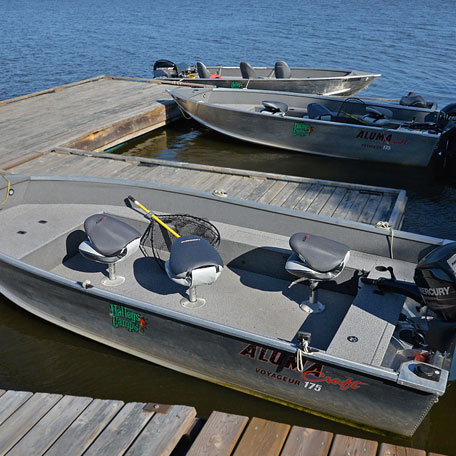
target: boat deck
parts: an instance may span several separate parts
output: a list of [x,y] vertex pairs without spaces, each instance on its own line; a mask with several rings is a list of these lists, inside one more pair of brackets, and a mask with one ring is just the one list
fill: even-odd
[[[299,309],[299,303],[309,296],[308,286],[301,284],[288,288],[292,278],[284,269],[284,263],[290,252],[287,237],[220,223],[216,224],[221,234],[222,242],[219,250],[226,266],[220,277],[213,285],[198,287],[198,295],[206,299],[206,305],[197,309],[189,309],[182,306],[179,301],[185,296],[186,289],[168,279],[153,257],[144,257],[140,251],[117,265],[117,272],[126,278],[125,283],[114,288],[102,285],[101,280],[107,276],[107,266],[84,259],[80,254],[68,255],[67,248],[70,237],[83,229],[83,222],[91,214],[103,212],[129,220],[143,227],[148,226],[140,214],[127,207],[89,205],[37,204],[25,204],[2,210],[2,229],[10,235],[0,238],[0,251],[38,267],[44,268],[53,273],[81,283],[88,280],[93,286],[149,304],[154,305],[260,335],[295,342],[298,331],[312,332],[312,346],[337,356],[368,364],[381,365],[398,317],[404,303],[403,299],[389,300],[386,307],[372,301],[373,296],[360,295],[354,300],[354,295],[320,287],[319,298],[326,306],[326,311],[320,314],[308,314]],[[372,270],[379,261],[378,257],[352,251],[346,270],[348,277],[356,270]],[[398,278],[411,280],[415,265],[396,260],[385,260],[394,267]],[[240,267],[239,257],[254,252],[253,258],[265,259],[266,267],[254,267],[258,272]],[[358,335],[361,321],[363,343],[354,348],[344,345],[347,330],[352,335],[354,324]],[[264,251],[260,256],[259,249]]]

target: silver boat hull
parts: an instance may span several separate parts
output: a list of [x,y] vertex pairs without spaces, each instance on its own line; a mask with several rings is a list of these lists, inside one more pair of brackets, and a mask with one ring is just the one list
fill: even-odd
[[[185,212],[241,227],[225,245],[224,260],[231,265],[245,263],[259,274],[273,270],[274,264],[287,253],[277,248],[258,247],[302,229],[345,241],[351,248],[381,256],[387,262],[390,249],[389,234],[379,229],[352,222],[332,221],[328,218],[286,209],[274,209],[266,205],[228,198],[220,198],[200,192],[138,182],[88,178],[10,176],[14,195],[10,196],[0,213],[0,223],[9,234],[0,251],[0,292],[22,308],[46,320],[83,336],[171,369],[260,397],[362,427],[375,428],[411,436],[446,387],[446,371],[436,389],[402,380],[399,372],[380,366],[351,361],[319,350],[304,355],[304,372],[298,372],[296,361],[296,341],[293,335],[287,340],[266,333],[231,325],[173,306],[180,299],[164,275],[154,277],[153,258],[138,258],[127,268],[132,270],[126,284],[130,282],[135,295],[104,288],[97,283],[83,287],[83,279],[91,272],[102,277],[77,254],[77,248],[84,236],[81,230],[84,214],[102,212],[106,207],[123,215],[133,213],[128,221],[141,230],[148,224],[124,204],[125,195],[133,194],[144,202],[153,202],[157,211]],[[395,255],[401,261],[416,262],[421,253],[441,244],[442,240],[396,231],[394,235]],[[223,303],[223,316],[240,298],[234,289],[209,301],[207,312]],[[254,235],[248,232],[267,225],[269,234],[260,231],[260,244],[243,244]],[[270,314],[272,329],[278,326],[273,310],[254,317],[253,329]],[[252,302],[246,300],[239,309],[245,319],[251,316]],[[285,309],[303,313],[285,296]],[[259,282],[245,285],[252,296],[256,294]],[[1,195],[7,186],[0,186]],[[17,218],[20,212],[28,216]],[[68,227],[58,227],[64,221]]]
[[[299,117],[272,115],[260,111],[264,99],[284,102],[289,106],[301,106],[308,102],[331,103],[343,103],[342,99],[336,101],[305,95],[278,93],[270,93],[259,91],[238,91],[226,89],[196,89],[180,88],[169,91],[184,112],[203,125],[216,131],[238,139],[266,146],[331,157],[425,167],[429,164],[439,142],[440,135],[424,131],[415,131],[403,128],[392,129],[319,120]],[[424,119],[433,113],[429,110],[414,108],[402,108],[413,116]]]
[[381,74],[352,70],[334,70],[303,68],[291,68],[292,76],[288,79],[276,79],[274,75],[274,68],[263,68],[255,67],[255,71],[259,77],[255,79],[246,79],[241,77],[239,67],[219,67],[208,67],[209,72],[222,76],[218,78],[199,78],[196,74],[189,78],[159,78],[163,80],[176,81],[187,81],[193,84],[198,84],[224,88],[240,89],[244,88],[273,91],[280,91],[326,95],[349,96],[359,92],[367,87],[378,78]]

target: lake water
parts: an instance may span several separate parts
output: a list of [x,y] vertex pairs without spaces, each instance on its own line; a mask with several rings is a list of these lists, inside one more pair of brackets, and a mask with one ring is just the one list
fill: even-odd
[[[438,103],[440,107],[455,101],[456,3],[452,0],[432,2],[421,0],[375,0],[368,2],[360,0],[299,2],[262,0],[221,2],[183,1],[176,2],[128,0],[71,1],[67,0],[11,0],[0,4],[1,29],[0,40],[0,100],[6,99],[103,74],[142,77],[151,77],[153,62],[162,57],[177,62],[236,65],[243,59],[253,64],[268,66],[281,58],[293,66],[359,69],[384,74],[362,94],[397,98],[413,90]],[[45,323],[20,310],[5,299],[0,298],[0,388],[56,392],[117,399],[194,405],[200,416],[208,416],[213,409],[380,440],[382,436],[364,432],[181,375],[120,353]],[[405,188],[409,196],[404,229],[456,240],[456,192],[452,183],[436,177],[431,171],[325,159],[247,145],[201,129],[192,122],[179,123],[133,143],[120,151],[162,158],[385,186]],[[400,444],[447,454],[456,454],[456,441],[452,427],[456,392],[451,385],[446,394],[432,410],[412,439],[386,438]]]

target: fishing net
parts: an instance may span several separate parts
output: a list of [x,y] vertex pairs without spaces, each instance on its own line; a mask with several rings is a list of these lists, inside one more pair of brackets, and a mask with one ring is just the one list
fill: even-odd
[[[220,243],[220,234],[217,228],[207,220],[186,214],[170,214],[168,215],[160,215],[160,220],[170,227],[181,236],[190,235],[196,235],[206,240],[213,246],[217,248]],[[141,238],[140,247],[145,256],[153,256],[161,268],[165,270],[164,264],[169,259],[171,247],[176,237],[157,222],[152,219],[148,227]]]

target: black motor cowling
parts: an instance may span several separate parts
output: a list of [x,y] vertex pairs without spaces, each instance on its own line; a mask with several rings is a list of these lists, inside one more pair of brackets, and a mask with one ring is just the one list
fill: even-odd
[[184,77],[189,74],[193,69],[186,64],[182,63],[177,64],[169,60],[165,59],[160,59],[155,62],[153,68],[154,74],[154,78],[179,78]]
[[442,320],[451,321],[456,321],[456,242],[452,242],[439,247],[435,249],[425,256],[417,265],[415,271],[414,280],[420,291],[422,297],[428,308],[437,314]]

